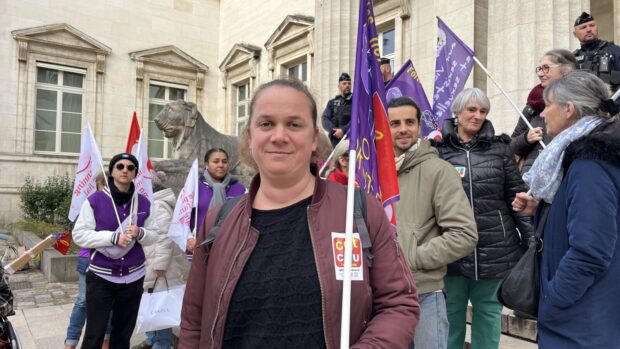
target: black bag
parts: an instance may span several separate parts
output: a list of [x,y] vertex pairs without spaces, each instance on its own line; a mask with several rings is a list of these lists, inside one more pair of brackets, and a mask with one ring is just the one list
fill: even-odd
[[527,250],[518,262],[503,279],[498,290],[498,299],[502,305],[506,307],[527,315],[537,319],[540,288],[540,259],[543,248],[542,235],[550,206],[541,202],[543,206],[540,212],[541,216],[535,234],[530,238]]

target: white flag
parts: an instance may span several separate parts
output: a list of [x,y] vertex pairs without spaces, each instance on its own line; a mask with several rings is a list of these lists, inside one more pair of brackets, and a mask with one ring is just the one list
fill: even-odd
[[137,146],[133,147],[132,153],[138,160],[139,165],[138,172],[134,180],[135,190],[140,194],[148,198],[148,199],[152,204],[153,200],[152,175],[147,166],[149,158],[148,157],[147,144],[144,140],[144,134],[141,129],[139,140]]
[[81,209],[82,204],[86,198],[97,190],[96,183],[96,173],[101,170],[101,166],[102,162],[97,145],[89,125],[87,124],[82,135],[80,153],[75,178],[70,209],[68,217],[71,221],[75,221]]
[[198,161],[196,158],[191,167],[184,185],[178,197],[168,233],[168,237],[179,245],[182,251],[186,251],[186,243],[191,230],[190,227],[190,223],[192,216],[192,207],[197,209],[198,181]]

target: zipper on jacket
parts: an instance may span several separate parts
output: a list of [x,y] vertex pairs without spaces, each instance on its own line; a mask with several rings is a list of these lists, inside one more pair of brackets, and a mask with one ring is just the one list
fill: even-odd
[[[408,264],[404,263],[404,258],[397,258],[399,259],[399,263],[401,266],[402,273],[406,280],[407,281],[408,293],[412,293],[414,285],[413,277],[411,273],[410,266]],[[397,257],[400,257],[400,245],[398,241],[398,239],[393,239],[394,242],[396,246],[396,251]],[[410,271],[408,275],[407,271]]]
[[502,227],[504,240],[506,239],[506,232],[504,224],[502,215],[500,210],[498,210],[498,214],[500,219],[500,222]]
[[[470,150],[464,149],[466,153],[468,172],[469,187],[470,197],[470,204],[473,212],[474,209],[473,194],[473,187],[472,174],[471,167],[470,154]],[[475,280],[478,280],[478,271],[477,250],[477,246],[474,250],[474,264]],[[475,217],[475,212],[474,215]]]
[[214,335],[215,329],[217,325],[217,321],[219,316],[219,312],[223,296],[227,286],[230,280],[231,273],[234,266],[241,252],[249,238],[250,234],[251,226],[251,218],[248,221],[248,229],[246,235],[244,239],[240,245],[240,247],[235,254],[230,267],[227,274],[224,285],[219,295],[216,310],[216,312],[211,330],[211,344],[214,345]]
[[326,349],[330,348],[329,342],[327,339],[327,334],[325,314],[326,313],[325,304],[325,298],[323,284],[322,280],[319,274],[319,262],[316,255],[316,246],[312,231],[312,227],[310,223],[310,206],[307,206],[307,218],[308,228],[310,235],[313,250],[313,254],[315,261],[315,266],[317,270],[317,276],[318,276],[321,295],[322,311],[322,319],[324,335],[324,339],[326,347]]

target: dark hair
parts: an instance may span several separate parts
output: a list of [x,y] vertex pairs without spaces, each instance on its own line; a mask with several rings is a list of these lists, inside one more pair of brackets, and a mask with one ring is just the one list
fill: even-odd
[[229,158],[229,156],[227,152],[222,148],[210,148],[206,153],[204,159],[205,162],[208,162],[211,155],[215,153],[220,152],[225,154],[227,159]]
[[[317,121],[318,115],[316,102],[312,94],[306,85],[299,80],[290,78],[283,78],[270,81],[261,85],[255,90],[249,106],[250,110],[250,114],[240,137],[238,150],[241,161],[255,169],[258,169],[250,153],[249,144],[249,129],[254,113],[254,107],[261,94],[266,90],[272,87],[284,87],[292,89],[303,94],[310,104],[311,114],[314,128],[317,128]],[[313,151],[311,163],[318,157],[318,151]]]
[[419,123],[421,119],[421,110],[419,106],[417,104],[412,98],[406,96],[402,96],[393,99],[389,101],[388,106],[388,108],[394,108],[406,106],[410,106],[416,109],[416,117]]

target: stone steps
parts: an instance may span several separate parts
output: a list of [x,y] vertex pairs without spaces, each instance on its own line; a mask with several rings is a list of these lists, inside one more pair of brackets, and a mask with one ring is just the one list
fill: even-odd
[[[502,311],[502,336],[500,340],[500,349],[510,349],[514,348],[525,349],[533,349],[537,348],[536,341],[537,329],[535,320],[525,319],[515,316],[512,310],[505,308]],[[472,315],[472,309],[471,304],[468,306],[467,319],[468,324],[467,329],[466,343],[465,348],[470,349],[470,327]]]

